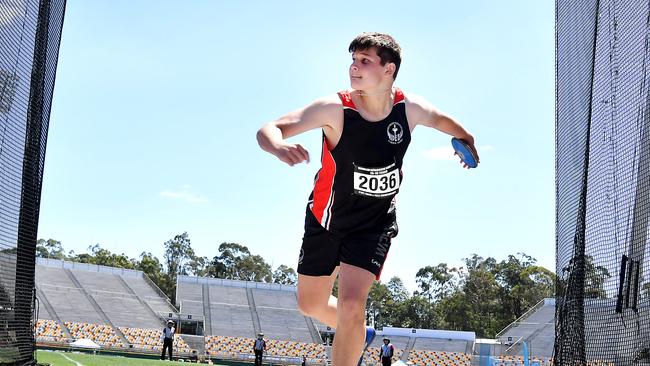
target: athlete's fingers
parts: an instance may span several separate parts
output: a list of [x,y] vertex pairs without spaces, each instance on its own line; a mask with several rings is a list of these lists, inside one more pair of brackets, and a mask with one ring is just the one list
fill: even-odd
[[300,144],[296,144],[296,147],[302,159],[302,161],[309,163],[310,159],[308,151],[301,146]]
[[283,157],[279,157],[280,160],[290,166],[294,166],[293,165],[292,161],[285,156],[281,156]]
[[304,161],[309,161],[309,155],[307,151],[303,147],[298,144],[293,145],[291,144],[287,144],[282,147],[275,153],[278,158],[285,163],[291,166],[298,164]]
[[299,163],[301,163],[300,162],[296,156],[292,151],[289,151],[287,154],[287,160],[289,163],[289,165],[293,166]]
[[291,148],[289,151],[290,156],[292,161],[294,164],[298,164],[302,162],[303,160],[303,159],[299,151],[295,148]]
[[286,153],[280,154],[278,156],[279,159],[283,162],[289,165],[289,166],[293,166],[295,163],[292,158],[290,153],[287,151]]
[[287,164],[291,166],[292,166],[297,163],[296,159],[294,158],[292,152],[291,154],[292,147],[290,146],[285,146],[281,148],[275,153],[275,154],[278,159]]
[[306,160],[305,154],[305,150],[304,149],[300,150],[297,145],[292,145],[294,146],[290,146],[287,150],[287,154],[292,162],[294,164],[298,164]]

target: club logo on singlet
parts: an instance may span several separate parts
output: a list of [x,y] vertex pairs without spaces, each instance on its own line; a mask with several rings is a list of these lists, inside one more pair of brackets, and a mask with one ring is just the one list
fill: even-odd
[[388,140],[391,144],[398,144],[402,142],[403,138],[403,129],[400,123],[396,122],[391,122],[387,128]]

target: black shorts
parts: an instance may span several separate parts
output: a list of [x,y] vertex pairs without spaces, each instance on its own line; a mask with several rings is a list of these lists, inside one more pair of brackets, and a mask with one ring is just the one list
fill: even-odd
[[331,232],[322,227],[308,208],[306,215],[304,234],[298,264],[298,273],[303,275],[316,276],[329,276],[341,262],[364,269],[374,274],[378,281],[391,244],[391,240],[398,234],[398,228],[394,211],[387,213],[385,222],[376,228],[366,229],[343,234]]

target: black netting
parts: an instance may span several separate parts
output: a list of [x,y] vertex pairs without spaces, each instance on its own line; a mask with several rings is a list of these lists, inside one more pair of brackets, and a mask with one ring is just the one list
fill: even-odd
[[649,363],[650,322],[649,313],[650,294],[649,268],[645,259],[648,249],[648,220],[650,216],[650,163],[648,71],[648,46],[650,30],[648,1],[634,0],[568,1],[556,0],[556,250],[557,290],[555,362],[559,365],[609,364],[614,365],[644,365]]
[[0,0],[0,364],[20,365],[33,363],[34,339],[33,335],[34,275],[36,241],[43,169],[47,134],[65,4],[65,0]]

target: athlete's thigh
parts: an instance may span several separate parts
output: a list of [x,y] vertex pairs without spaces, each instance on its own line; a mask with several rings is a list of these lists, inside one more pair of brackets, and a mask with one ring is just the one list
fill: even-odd
[[364,306],[369,293],[369,291],[375,279],[375,274],[365,269],[345,263],[341,263],[339,271],[338,294],[339,302],[343,301],[362,302]]
[[304,304],[306,303],[311,304],[326,304],[329,300],[330,296],[332,293],[333,286],[340,268],[336,267],[331,275],[327,276],[314,276],[298,274],[297,294],[299,303]]

